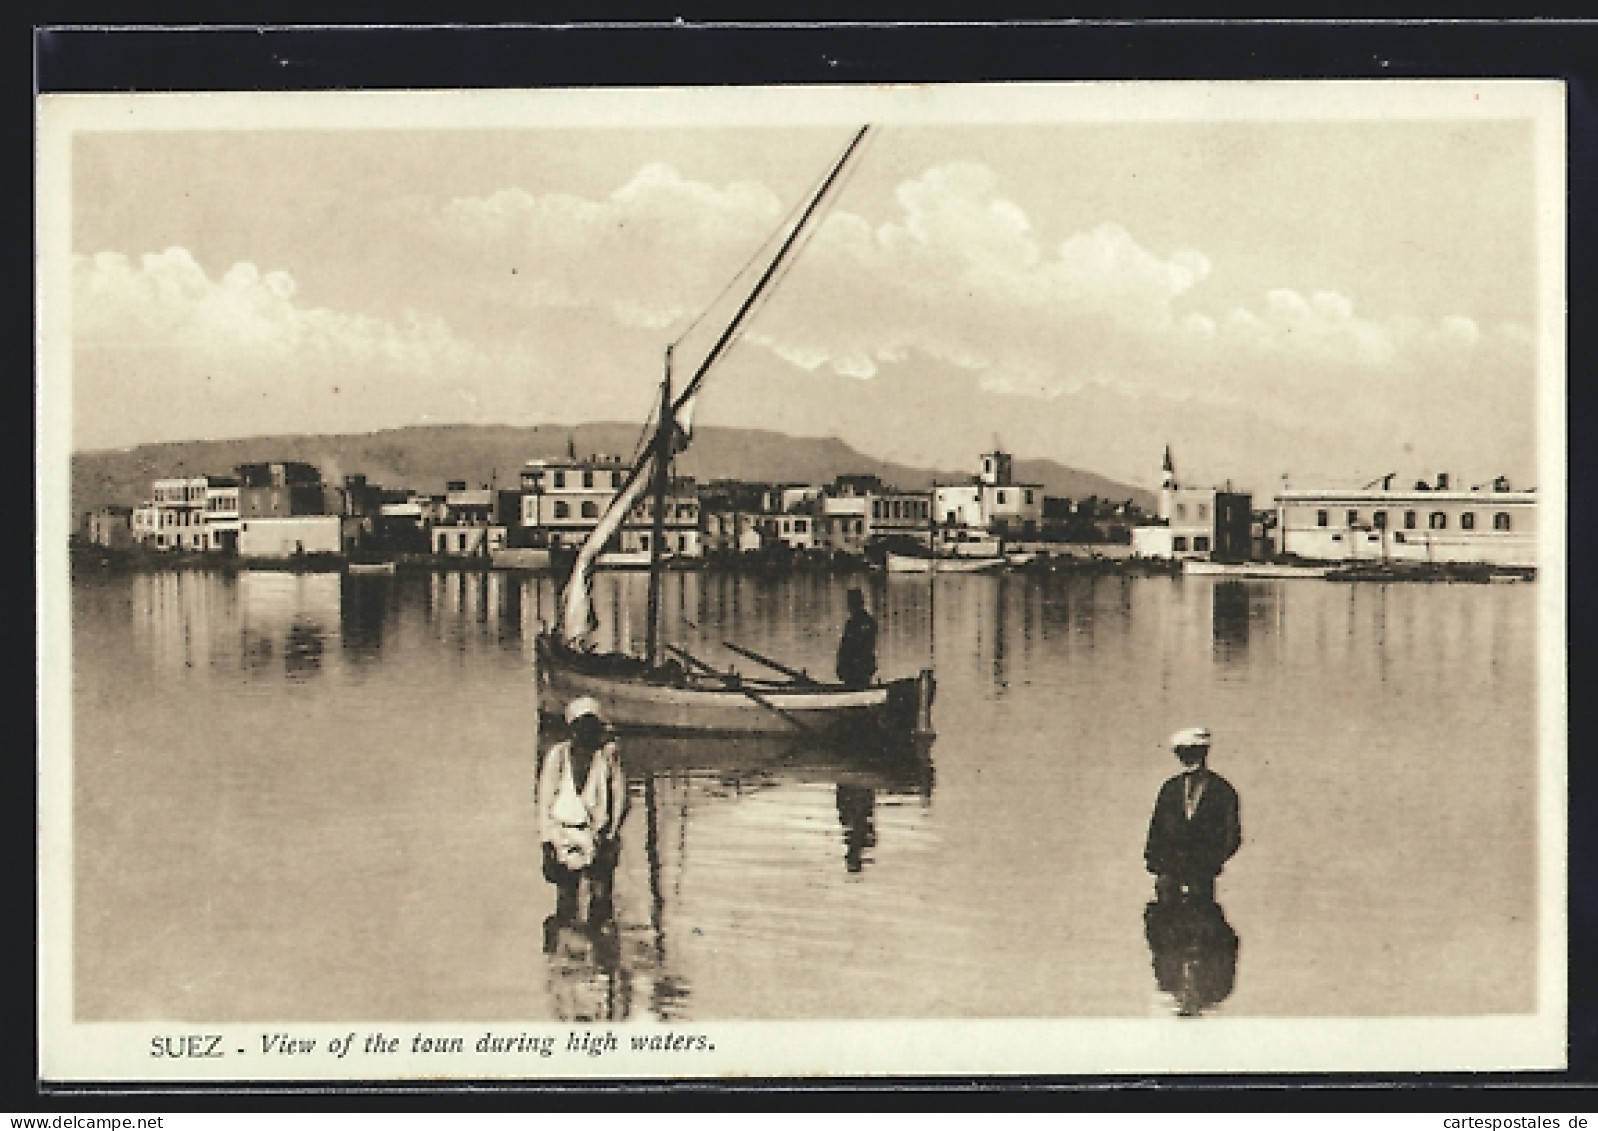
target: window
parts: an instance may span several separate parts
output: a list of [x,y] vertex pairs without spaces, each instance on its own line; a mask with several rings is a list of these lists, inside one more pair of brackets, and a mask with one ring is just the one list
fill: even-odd
[[467,550],[467,541],[468,537],[465,532],[461,532],[458,536],[457,543],[459,551],[463,553]]
[[1327,527],[1329,524],[1329,515],[1326,509],[1321,509],[1316,511],[1316,525],[1319,527]]
[[997,503],[1003,506],[1006,502],[1006,492],[1002,490],[997,492]]
[[1387,512],[1379,510],[1374,512],[1372,517],[1373,525],[1376,529],[1381,530],[1386,529],[1387,525]]
[[1184,536],[1177,536],[1173,538],[1173,552],[1185,552],[1187,549],[1187,538]]
[[1027,505],[1032,505],[1034,502],[1034,493],[1031,489],[1024,491],[1024,500]]
[[582,472],[582,486],[590,490],[594,485],[594,473],[590,470],[586,470]]
[[1186,515],[1186,505],[1182,503],[1177,503],[1175,506],[1175,516],[1179,519],[1185,519]]
[[1196,536],[1193,540],[1193,550],[1201,552],[1210,550],[1210,539],[1206,536]]
[[598,518],[598,508],[596,503],[590,500],[582,502],[580,510],[582,518]]
[[685,552],[688,548],[688,538],[686,534],[679,534],[678,539],[678,549]]
[[1475,527],[1475,516],[1473,512],[1464,512],[1460,517],[1460,525],[1462,530],[1473,530]]
[[1493,529],[1500,531],[1509,531],[1511,528],[1511,517],[1509,513],[1505,512],[1499,512],[1494,514],[1493,519]]
[[801,534],[807,532],[807,521],[803,519],[799,519],[794,521],[794,531]]
[[1447,529],[1447,515],[1443,512],[1432,512],[1429,517],[1429,528],[1435,530],[1443,530]]
[[564,501],[557,501],[554,505],[554,517],[557,519],[566,519],[570,517],[570,507],[568,503]]
[[643,550],[650,550],[650,535],[640,535],[640,548]]
[[1202,520],[1208,518],[1208,513],[1209,509],[1208,504],[1201,503],[1196,505],[1196,515],[1197,519]]
[[1404,529],[1409,530],[1415,529],[1417,524],[1417,512],[1412,510],[1407,510],[1404,512],[1403,523]]
[[610,486],[614,489],[619,489],[621,485],[621,473],[618,471],[612,471],[610,474]]
[[881,504],[880,500],[873,500],[872,507],[872,517],[879,520],[882,516],[881,511]]
[[1356,509],[1348,509],[1346,516],[1346,525],[1351,528],[1355,527],[1359,525],[1359,511]]
[[563,489],[566,485],[566,479],[565,472],[557,470],[553,474],[553,487]]

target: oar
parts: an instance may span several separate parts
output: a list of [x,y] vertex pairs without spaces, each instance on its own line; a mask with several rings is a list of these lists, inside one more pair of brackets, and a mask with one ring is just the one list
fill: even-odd
[[[776,714],[802,733],[808,735],[813,733],[813,729],[801,722],[792,714],[779,707],[758,693],[740,683],[731,686],[757,704]],[[681,648],[666,643],[666,649],[686,662],[708,674],[720,676],[724,674]]]
[[723,641],[723,646],[746,657],[784,674],[797,681],[807,684],[817,684],[816,680],[805,672],[794,669],[770,658],[731,642]]

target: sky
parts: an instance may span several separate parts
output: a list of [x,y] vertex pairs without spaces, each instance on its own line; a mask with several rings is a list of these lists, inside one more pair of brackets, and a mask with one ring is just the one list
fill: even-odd
[[[800,253],[707,384],[695,421],[837,437],[874,456],[940,468],[970,467],[990,444],[1155,487],[1167,443],[1185,483],[1354,486],[1396,470],[1402,481],[1449,470],[1458,482],[1535,481],[1539,269],[1533,128],[1525,119],[1033,123],[880,125]],[[782,223],[841,152],[852,131],[841,125],[773,126],[78,131],[70,145],[72,440],[76,450],[283,432],[364,432],[411,424],[642,421],[655,400],[665,346],[678,340],[679,372],[708,350]]]

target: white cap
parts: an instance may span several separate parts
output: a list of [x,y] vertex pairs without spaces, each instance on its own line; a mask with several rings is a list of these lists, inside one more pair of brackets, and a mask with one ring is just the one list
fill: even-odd
[[565,719],[568,725],[573,724],[578,719],[586,715],[590,715],[603,721],[600,705],[596,698],[583,696],[570,701],[565,709]]
[[1209,747],[1211,743],[1210,731],[1203,727],[1190,727],[1175,732],[1170,739],[1170,744],[1173,749],[1178,749],[1194,747]]

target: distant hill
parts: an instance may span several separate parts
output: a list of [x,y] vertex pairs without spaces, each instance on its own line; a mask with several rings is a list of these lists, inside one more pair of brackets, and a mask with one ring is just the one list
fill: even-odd
[[[80,452],[72,456],[72,504],[75,517],[105,504],[134,505],[149,497],[152,479],[185,475],[228,474],[240,463],[296,459],[319,466],[328,482],[340,482],[345,474],[365,474],[371,483],[438,494],[449,480],[514,487],[526,460],[564,456],[570,446],[581,456],[599,453],[631,457],[642,433],[638,424],[592,423],[527,427],[453,425],[417,426],[366,434],[277,436],[142,445],[128,450]],[[937,470],[911,467],[865,456],[838,439],[791,436],[773,431],[704,426],[695,431],[693,446],[678,459],[678,472],[701,479],[728,478],[770,482],[823,483],[843,473],[873,474],[898,487],[911,490],[970,478],[971,469]],[[1127,499],[1152,508],[1153,493],[1047,460],[1016,459],[1017,480],[1043,484],[1046,495]]]

